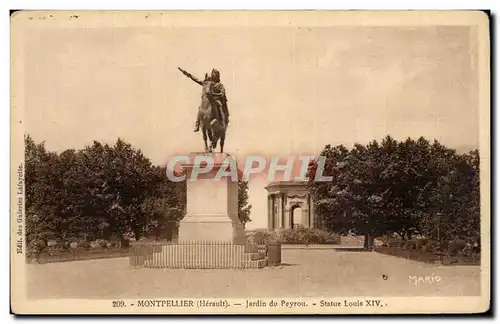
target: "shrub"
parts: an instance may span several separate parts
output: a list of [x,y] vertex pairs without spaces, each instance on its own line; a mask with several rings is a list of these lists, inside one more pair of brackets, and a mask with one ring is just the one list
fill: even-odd
[[314,228],[298,227],[294,229],[287,229],[280,232],[279,241],[283,244],[340,244],[340,235],[327,232],[326,231]]
[[422,252],[433,252],[436,248],[438,243],[432,240],[428,240],[424,246],[421,248]]
[[262,245],[267,243],[276,239],[276,235],[274,232],[265,230],[258,230],[251,234],[249,236],[249,240],[255,244]]
[[266,230],[257,230],[252,233],[247,234],[247,241],[252,244],[263,245],[271,243],[292,244],[340,244],[341,242],[340,235],[313,228],[298,227],[294,229],[285,229],[277,232]]
[[107,246],[108,241],[107,243],[107,241],[102,239],[97,239],[99,240],[96,240],[97,247],[104,248],[108,247]]
[[416,248],[417,250],[421,250],[426,246],[429,241],[429,239],[425,238],[421,238],[416,240]]
[[390,236],[386,235],[383,236],[378,238],[375,238],[382,242],[381,246],[385,247],[389,246],[389,244],[391,240]]
[[417,241],[415,240],[407,240],[405,244],[404,245],[404,249],[405,247],[408,251],[409,250],[417,249]]
[[47,246],[50,248],[56,248],[56,247],[58,244],[59,243],[55,240],[50,240],[47,242]]
[[81,248],[88,249],[92,246],[91,245],[88,241],[82,241],[78,242],[78,247]]
[[33,240],[28,243],[27,249],[27,253],[28,257],[35,257],[39,255],[40,253],[44,252],[47,248],[47,246],[44,240],[40,239],[36,240]]
[[466,240],[456,239],[449,243],[446,251],[448,255],[457,255],[461,253],[465,248],[467,245],[465,241]]
[[400,248],[405,246],[405,241],[401,240],[392,240],[388,242],[388,246],[392,248]]

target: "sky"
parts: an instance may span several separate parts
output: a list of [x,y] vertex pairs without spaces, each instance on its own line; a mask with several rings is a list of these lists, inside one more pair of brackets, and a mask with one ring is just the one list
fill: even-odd
[[[24,90],[25,131],[37,141],[44,141],[49,149],[83,148],[94,140],[112,143],[120,137],[139,149],[156,164],[163,164],[169,156],[204,150],[201,135],[192,131],[201,95],[201,87],[183,76],[176,68],[180,66],[200,78],[214,67],[220,70],[222,81],[226,89],[231,120],[227,133],[226,152],[238,156],[262,154],[267,157],[319,153],[326,144],[352,146],[355,142],[363,143],[389,135],[399,140],[422,136],[462,150],[479,147],[479,122],[476,38],[469,27],[462,26],[436,27],[428,26],[402,27],[380,26],[294,27],[163,27],[105,28],[43,28],[33,30],[24,37]],[[250,181],[249,201],[253,206],[249,228],[264,228],[267,223],[265,180]]]

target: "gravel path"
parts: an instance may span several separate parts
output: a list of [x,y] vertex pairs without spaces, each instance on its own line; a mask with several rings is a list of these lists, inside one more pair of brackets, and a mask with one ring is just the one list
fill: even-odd
[[[447,267],[425,264],[376,253],[354,252],[338,252],[326,250],[283,250],[282,261],[285,265],[273,268],[237,270],[132,269],[128,267],[128,258],[68,262],[39,265],[28,265],[28,298],[119,298],[182,297],[203,298],[298,297],[390,296],[471,296],[480,294],[480,266],[459,266]],[[441,278],[439,282],[414,284],[408,276],[432,276]]]

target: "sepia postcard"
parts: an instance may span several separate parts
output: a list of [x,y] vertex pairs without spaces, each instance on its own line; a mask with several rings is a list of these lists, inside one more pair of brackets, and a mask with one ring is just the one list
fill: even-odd
[[11,311],[17,314],[423,314],[482,313],[490,309],[490,38],[488,14],[480,11],[17,11],[11,17]]

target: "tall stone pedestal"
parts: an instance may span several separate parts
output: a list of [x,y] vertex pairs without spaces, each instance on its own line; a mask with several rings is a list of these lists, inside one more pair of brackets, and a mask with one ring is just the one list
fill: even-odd
[[[234,244],[244,244],[245,240],[244,228],[238,218],[238,185],[237,178],[233,179],[229,176],[222,177],[221,179],[216,179],[216,175],[221,167],[225,170],[229,170],[228,165],[223,163],[225,159],[227,163],[232,158],[232,166],[237,168],[235,159],[224,153],[193,153],[189,155],[191,161],[182,165],[183,169],[186,171],[187,183],[187,209],[186,214],[180,223],[179,232],[179,242],[192,241],[228,241]],[[204,158],[213,159],[213,168],[207,173],[200,173],[195,180],[191,180],[192,170],[200,167],[199,160]],[[206,162],[201,162],[201,167],[206,167]]]

